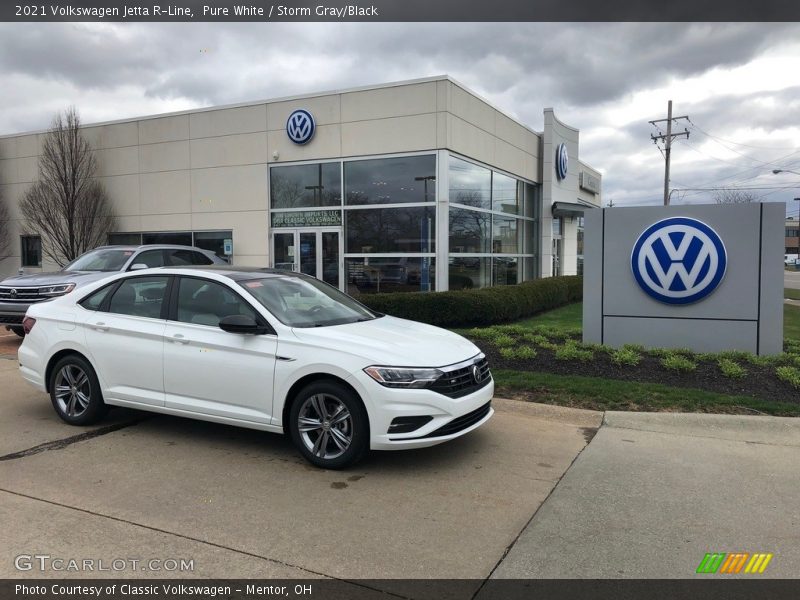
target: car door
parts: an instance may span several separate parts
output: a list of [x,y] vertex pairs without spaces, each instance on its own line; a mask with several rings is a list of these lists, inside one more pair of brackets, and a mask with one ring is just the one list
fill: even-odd
[[170,312],[165,332],[164,359],[164,377],[167,407],[190,412],[264,423],[270,423],[272,408],[272,397],[277,337],[273,334],[256,335],[227,333],[218,327],[219,321],[226,316],[236,314],[249,315],[259,321],[264,320],[241,295],[226,284],[205,278],[184,276],[176,278]]
[[[143,276],[124,278],[109,289],[108,298],[103,297],[96,311],[91,309],[83,323],[87,347],[106,399],[164,407],[163,366],[164,331],[166,326],[167,297],[170,280],[168,276]],[[92,303],[83,303],[85,308]]]

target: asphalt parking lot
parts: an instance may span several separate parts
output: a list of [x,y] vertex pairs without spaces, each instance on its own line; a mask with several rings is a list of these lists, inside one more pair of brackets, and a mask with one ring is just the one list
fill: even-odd
[[[0,577],[85,577],[87,573],[18,571],[13,563],[16,555],[37,553],[66,558],[194,559],[194,571],[168,573],[138,570],[88,574],[94,576],[392,579],[413,578],[471,579],[476,592],[486,578],[579,577],[692,577],[705,552],[771,552],[776,555],[763,577],[796,577],[800,571],[800,419],[633,413],[599,413],[495,399],[496,415],[484,428],[451,443],[417,451],[373,454],[350,472],[323,471],[308,465],[282,436],[133,411],[113,410],[110,419],[95,428],[73,428],[58,420],[46,396],[30,388],[19,376],[14,353],[19,340],[5,335],[0,340],[0,515],[4,524]],[[383,581],[385,591],[409,595],[402,581]]]

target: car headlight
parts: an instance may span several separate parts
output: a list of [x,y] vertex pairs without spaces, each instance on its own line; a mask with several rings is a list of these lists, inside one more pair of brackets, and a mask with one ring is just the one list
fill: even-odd
[[377,382],[387,387],[396,388],[422,388],[426,387],[443,375],[441,370],[433,368],[415,368],[393,367],[372,366],[364,369],[364,372]]
[[66,284],[60,284],[49,286],[41,287],[39,291],[40,296],[53,297],[64,295],[72,291],[77,285],[73,283],[68,283]]

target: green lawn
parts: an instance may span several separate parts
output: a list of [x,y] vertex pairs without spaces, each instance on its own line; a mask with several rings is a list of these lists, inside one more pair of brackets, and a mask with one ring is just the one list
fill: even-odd
[[[518,397],[537,402],[600,410],[628,410],[766,414],[782,416],[800,416],[800,405],[783,402],[776,402],[744,396],[735,396],[688,388],[672,387],[661,384],[624,381],[620,380],[536,372],[493,369],[498,397]],[[582,324],[582,303],[575,303],[510,324],[514,326],[533,329],[538,326],[544,326],[564,332],[580,332]],[[786,304],[784,308],[784,339],[800,341],[800,307]],[[797,292],[800,300],[800,290],[794,290],[787,293]],[[524,330],[517,335],[526,335]]]
[[785,288],[784,293],[784,297],[789,299],[800,300],[800,289]]
[[[542,313],[534,317],[518,321],[513,324],[529,327],[540,325],[552,326],[561,329],[582,329],[582,303],[576,303]],[[784,308],[784,337],[800,341],[800,307],[786,304]],[[798,299],[800,299],[800,290],[791,290],[798,293]]]
[[526,398],[541,403],[600,410],[620,410],[700,412],[755,414],[767,414],[781,416],[800,416],[800,405],[781,402],[773,402],[749,397],[720,394],[696,389],[672,387],[660,384],[633,382],[590,377],[559,375],[548,373],[504,370],[493,370],[498,396],[514,396],[516,392],[525,392]]

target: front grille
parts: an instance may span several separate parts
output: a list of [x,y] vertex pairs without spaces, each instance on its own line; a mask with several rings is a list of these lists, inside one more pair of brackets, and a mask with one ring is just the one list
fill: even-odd
[[0,288],[0,301],[9,302],[16,302],[28,304],[38,302],[47,299],[47,297],[40,294],[40,288],[36,287],[12,287],[4,286]]
[[[476,391],[489,384],[491,380],[491,375],[488,362],[484,356],[472,363],[462,368],[446,372],[428,388],[451,398],[460,398]],[[477,366],[480,373],[480,380],[476,382],[473,372],[473,366]]]
[[22,324],[23,319],[24,315],[15,316],[5,315],[0,315],[0,323],[5,324]]
[[464,430],[481,421],[489,412],[491,408],[491,401],[479,408],[458,418],[454,419],[436,430],[418,439],[431,438],[446,436],[454,434]]

